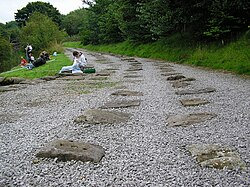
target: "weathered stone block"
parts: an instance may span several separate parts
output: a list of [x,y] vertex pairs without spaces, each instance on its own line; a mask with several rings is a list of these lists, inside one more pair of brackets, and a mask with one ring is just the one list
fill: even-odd
[[188,126],[194,124],[203,122],[207,120],[209,120],[217,116],[216,114],[206,113],[192,113],[194,114],[178,115],[171,115],[168,117],[166,122],[167,122],[169,126],[173,127],[178,126]]
[[232,149],[228,147],[224,147],[216,144],[191,144],[193,145],[189,145],[186,147],[193,157],[195,157],[200,166],[205,167],[210,167],[218,169],[238,169],[238,168],[242,169],[246,169],[246,164],[241,160],[240,156],[237,152]]
[[176,81],[174,82],[173,82],[172,86],[175,88],[182,88],[190,85],[190,83],[189,82],[181,81]]
[[92,144],[87,143],[68,140],[56,140],[52,142],[43,147],[36,155],[37,157],[44,158],[58,158],[59,161],[66,161],[77,160],[85,162],[89,161],[94,162],[100,162],[105,153],[104,149],[100,146]]
[[135,91],[123,90],[119,90],[115,92],[110,95],[124,96],[143,96],[143,94],[144,93]]
[[74,120],[77,123],[81,123],[98,124],[110,124],[126,122],[130,118],[131,114],[120,112],[113,111],[109,111],[97,109],[93,109],[85,112],[85,114],[78,117]]
[[125,100],[121,101],[109,102],[107,103],[103,106],[100,108],[123,108],[130,107],[139,106],[141,102],[140,100]]
[[185,76],[181,75],[174,75],[176,76],[171,76],[166,79],[169,81],[178,80],[186,78]]
[[181,102],[183,106],[195,106],[207,104],[210,102],[204,99],[195,98],[193,99],[184,99],[179,101]]
[[209,93],[217,91],[213,88],[203,88],[205,89],[190,90],[186,90],[176,91],[175,93],[178,95],[183,95],[194,94]]

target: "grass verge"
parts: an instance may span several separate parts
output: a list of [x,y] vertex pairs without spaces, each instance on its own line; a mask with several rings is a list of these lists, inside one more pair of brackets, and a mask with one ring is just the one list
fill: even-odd
[[27,68],[15,67],[10,70],[11,71],[4,72],[0,74],[1,77],[20,77],[29,79],[40,78],[46,76],[52,76],[58,73],[63,66],[67,66],[72,64],[72,62],[66,55],[62,54],[58,54],[56,57],[52,57],[52,59],[45,64],[41,66],[34,68],[31,70],[25,69]]
[[222,45],[219,43],[215,43],[207,45],[205,44],[199,44],[192,42],[192,36],[185,36],[175,35],[169,38],[158,41],[153,43],[136,45],[127,41],[121,43],[105,45],[91,45],[83,46],[78,42],[70,42],[64,43],[65,47],[81,48],[85,48],[94,51],[105,52],[124,55],[131,56],[135,56],[147,58],[150,58],[174,62],[187,64],[221,70],[228,71],[238,74],[250,75],[250,31],[243,36],[238,40],[224,45]]

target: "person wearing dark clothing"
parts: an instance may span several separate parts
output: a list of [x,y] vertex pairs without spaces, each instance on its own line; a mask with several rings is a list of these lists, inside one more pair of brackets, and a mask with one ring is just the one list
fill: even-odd
[[41,53],[39,57],[40,58],[38,58],[32,62],[28,65],[27,64],[27,69],[31,70],[32,69],[35,67],[38,67],[45,64],[48,59],[50,59],[49,56],[49,54],[48,53],[44,51],[44,52]]

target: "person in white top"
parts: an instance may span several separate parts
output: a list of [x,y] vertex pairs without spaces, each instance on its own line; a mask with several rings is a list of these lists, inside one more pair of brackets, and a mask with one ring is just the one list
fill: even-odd
[[74,58],[73,61],[74,61],[73,65],[69,66],[66,66],[62,67],[62,68],[59,73],[67,72],[68,71],[72,71],[73,75],[75,73],[83,73],[82,71],[87,64],[87,62],[85,56],[81,53],[77,51],[74,51],[73,54]]
[[29,44],[28,43],[25,49],[26,59],[26,60],[30,62],[29,55],[30,57],[30,53],[32,53],[32,49],[33,49],[31,45]]

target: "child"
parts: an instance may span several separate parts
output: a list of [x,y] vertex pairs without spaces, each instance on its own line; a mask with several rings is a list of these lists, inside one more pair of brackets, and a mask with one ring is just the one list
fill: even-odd
[[28,63],[26,59],[24,59],[21,55],[21,61],[20,66],[23,67],[27,65]]
[[29,63],[33,63],[35,60],[35,59],[32,53],[29,53]]

